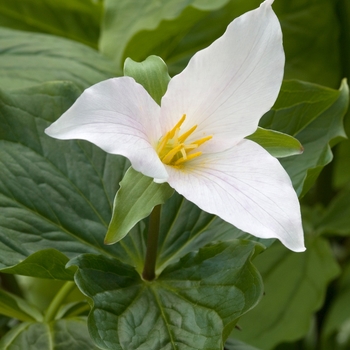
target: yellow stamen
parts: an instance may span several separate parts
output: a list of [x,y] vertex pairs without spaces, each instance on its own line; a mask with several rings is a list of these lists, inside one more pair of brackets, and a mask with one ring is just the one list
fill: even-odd
[[187,116],[184,114],[176,125],[160,139],[157,148],[157,152],[162,162],[167,165],[176,166],[180,165],[201,155],[203,152],[190,153],[195,149],[212,138],[212,136],[207,136],[195,141],[188,144],[184,143],[187,138],[197,129],[197,125],[195,125],[181,135],[179,136],[180,131],[183,124]]
[[162,139],[160,143],[157,148],[158,155],[159,154],[161,153],[168,142],[170,140],[176,136],[177,136],[181,126],[186,118],[186,114],[185,113],[176,125],[175,125],[173,129],[166,133],[166,134]]
[[183,148],[183,144],[180,144],[178,145],[172,149],[161,159],[163,163],[168,164],[169,164],[176,154],[177,153],[182,150],[180,149]]
[[178,165],[195,158],[203,154],[201,153],[203,152],[197,152],[195,153],[189,155],[188,154],[186,159],[182,158],[178,159],[174,164],[174,165]]
[[210,135],[195,141],[196,142],[191,143],[197,145],[197,147],[198,147],[209,140],[212,139],[212,136]]
[[193,127],[183,134],[178,138],[178,141],[182,143],[183,142],[192,134],[197,127],[197,125],[194,125]]

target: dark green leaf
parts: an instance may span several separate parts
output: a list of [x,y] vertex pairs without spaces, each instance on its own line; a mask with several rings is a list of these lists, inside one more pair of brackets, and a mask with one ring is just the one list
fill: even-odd
[[62,350],[95,350],[99,349],[93,344],[88,332],[85,317],[75,317],[77,318],[63,319],[54,321],[49,324],[45,323],[34,323],[26,322],[16,326],[0,340],[0,348],[4,350],[45,350],[49,349]]
[[81,90],[90,86],[102,80],[112,77],[119,73],[112,63],[96,51],[84,45],[65,39],[42,34],[31,33],[27,33],[10,29],[0,28],[0,88],[12,89],[13,88],[22,88],[38,84],[44,82],[61,80],[74,82]]
[[65,266],[69,260],[65,255],[54,249],[43,249],[31,255],[26,259],[19,263],[13,267],[3,269],[2,272],[15,274],[35,277],[40,278],[56,279],[65,280],[73,280],[74,272],[65,268]]
[[344,189],[334,198],[330,204],[326,209],[318,223],[317,228],[320,232],[335,235],[347,236],[350,235],[350,189]]
[[225,344],[225,350],[261,350],[257,348],[246,344],[240,341],[231,338],[230,340],[229,338]]
[[0,289],[0,314],[13,318],[23,321],[42,321],[43,317],[39,310],[33,306],[29,304],[23,299],[10,293]]
[[94,304],[88,323],[91,334],[98,346],[104,349],[123,349],[127,343],[128,350],[145,348],[157,350],[161,348],[192,349],[222,349],[223,342],[239,317],[253,307],[261,297],[262,285],[256,270],[249,261],[254,251],[254,243],[246,241],[232,241],[202,248],[197,254],[189,253],[177,263],[170,266],[153,282],[144,282],[133,268],[114,259],[90,254],[80,256],[71,261],[70,265],[77,265],[78,269],[75,280],[82,292],[93,299]]
[[20,263],[32,254],[43,249],[54,248],[69,257],[88,252],[101,253],[114,256],[115,248],[104,246],[103,241],[111,215],[112,202],[120,180],[129,164],[124,158],[108,155],[87,142],[57,141],[44,134],[44,129],[64,112],[75,100],[79,92],[72,84],[55,82],[23,90],[13,91],[9,94],[0,92],[0,180],[0,248],[1,252],[0,268],[8,268]]
[[[115,60],[116,64],[121,64],[125,56],[123,56],[125,48],[134,35],[142,31],[156,29],[163,20],[168,21],[177,18],[187,7],[191,6],[203,10],[212,10],[222,7],[228,0],[211,1],[205,0],[193,0],[189,1],[185,0],[165,0],[159,1],[155,0],[151,0],[144,2],[135,2],[127,0],[121,0],[117,1],[111,0],[105,0],[105,15],[102,25],[100,43],[100,50],[109,57]],[[131,55],[130,57],[137,60],[144,59],[153,53],[154,38],[142,41],[138,41],[138,50],[142,50],[142,52],[147,52],[143,57]],[[157,36],[156,43],[165,42],[174,34],[174,29],[160,30],[161,34]],[[193,23],[193,16],[188,16],[190,26],[183,20],[180,28],[179,23],[175,28],[175,32],[187,30]]]
[[294,186],[298,194],[302,196],[308,191],[315,181],[322,168],[332,160],[332,156],[331,147],[345,137],[342,121],[348,105],[349,95],[348,86],[344,80],[339,91],[307,83],[295,81],[285,81],[282,86],[280,94],[272,110],[263,116],[261,122],[261,126],[266,128],[280,131],[293,136],[298,139],[304,148],[303,154],[282,159],[281,162],[291,177]]
[[303,148],[299,141],[293,137],[289,135],[278,132],[273,130],[269,130],[258,127],[254,134],[250,135],[246,138],[251,140],[259,144],[263,147],[273,156],[277,158],[281,158],[286,157],[293,155],[300,154],[303,152]]
[[348,263],[343,272],[335,288],[331,304],[327,313],[321,338],[321,349],[324,350],[332,349],[337,350],[345,350],[349,348],[350,344],[350,331],[349,327],[350,317],[350,264]]
[[320,237],[315,237],[307,241],[307,250],[303,253],[296,253],[289,251],[277,242],[253,261],[261,273],[264,283],[265,294],[258,306],[239,320],[239,325],[242,331],[233,331],[233,336],[250,344],[265,349],[270,349],[282,342],[290,342],[305,336],[309,329],[310,323],[314,312],[320,308],[323,303],[328,284],[333,279],[339,274],[339,269],[328,242]]
[[0,0],[0,21],[1,25],[15,29],[23,30],[32,32],[36,31],[65,37],[82,42],[91,46],[96,47],[98,42],[100,19],[102,14],[102,3],[98,1],[74,0],[75,1],[65,0],[14,0],[10,1],[4,0]]
[[130,167],[125,174],[123,179],[120,184],[120,188],[117,193],[114,201],[112,218],[105,238],[105,244],[112,244],[117,242],[127,235],[132,228],[141,220],[148,216],[156,205],[163,204],[175,191],[166,183],[159,184],[154,182],[152,178],[147,177]]
[[156,56],[150,56],[142,62],[136,62],[129,58],[125,60],[124,67],[124,75],[132,77],[145,88],[154,100],[160,105],[161,99],[165,93],[170,79],[167,66],[161,58]]

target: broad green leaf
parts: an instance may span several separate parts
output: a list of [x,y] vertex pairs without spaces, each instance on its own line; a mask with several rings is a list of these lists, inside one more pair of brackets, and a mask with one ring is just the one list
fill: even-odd
[[257,257],[254,262],[261,274],[264,282],[264,296],[256,308],[240,319],[238,324],[243,331],[233,331],[232,336],[248,343],[266,350],[272,349],[278,344],[284,342],[291,342],[303,337],[308,332],[313,313],[322,306],[329,282],[339,274],[339,268],[333,256],[329,243],[321,237],[313,237],[307,243],[307,250],[303,253],[294,253],[289,251],[277,242],[262,254]]
[[337,2],[330,0],[320,0],[316,1],[310,0],[296,0],[292,1],[278,1],[274,2],[273,7],[281,23],[283,35],[283,39],[286,56],[286,60],[285,79],[299,79],[336,88],[343,77],[341,61],[342,61],[341,52],[342,48],[339,38],[339,27]]
[[65,280],[73,280],[74,272],[65,268],[65,266],[69,260],[65,255],[54,249],[44,249],[34,253],[24,260],[13,267],[3,269],[2,272],[35,277],[39,278],[43,278]]
[[326,209],[323,214],[320,221],[318,221],[317,228],[320,232],[333,235],[348,236],[350,235],[350,189],[344,189],[335,197]]
[[189,253],[177,263],[167,267],[157,279],[151,282],[143,281],[133,267],[103,256],[88,254],[73,259],[69,264],[78,266],[75,280],[82,292],[93,300],[93,308],[88,321],[90,333],[97,345],[103,349],[121,350],[127,346],[129,350],[136,349],[157,350],[161,348],[168,349],[222,349],[224,341],[240,316],[252,308],[260,299],[262,291],[262,283],[256,270],[250,262],[255,243],[237,240],[204,247],[197,253]]
[[303,152],[303,148],[299,141],[293,137],[289,135],[278,132],[273,130],[269,130],[259,127],[251,136],[245,137],[259,144],[263,147],[273,156],[279,158],[287,157],[293,155],[301,154]]
[[[71,84],[55,82],[9,93],[0,92],[0,207],[0,268],[12,268],[19,263],[23,263],[30,255],[43,249],[53,248],[70,257],[86,252],[101,253],[114,256],[115,248],[103,245],[103,240],[111,214],[112,203],[118,184],[129,165],[123,158],[108,155],[89,143],[78,141],[57,141],[44,134],[44,129],[64,112],[75,100],[80,91]],[[37,271],[33,271],[33,276],[37,275]]]
[[[111,0],[105,0],[105,14],[102,24],[100,42],[100,51],[115,61],[117,65],[121,65],[125,57],[127,56],[123,55],[128,42],[133,38],[133,36],[141,31],[156,29],[162,21],[168,21],[177,18],[184,10],[190,6],[203,10],[212,10],[222,7],[228,0],[211,1],[205,0],[163,0],[159,1],[155,0],[145,1],[135,3],[135,2],[127,0],[121,0],[117,1]],[[153,47],[152,39],[143,41],[138,41],[139,49],[147,53],[141,57],[134,57],[132,54],[131,58],[138,60],[142,60],[153,53],[149,46]],[[195,23],[192,16],[186,16],[190,23],[182,21],[182,26],[181,31],[186,31]],[[162,35],[157,38],[157,43],[165,42],[169,37],[168,30],[164,30]],[[178,31],[178,26],[174,31]],[[173,34],[174,30],[169,34]],[[171,44],[167,41],[167,45]]]
[[148,216],[156,205],[163,204],[166,200],[170,198],[174,191],[167,183],[158,184],[154,182],[152,178],[147,177],[130,167],[125,174],[118,191],[114,200],[112,216],[104,242],[107,244],[112,244],[117,242],[127,235],[132,228],[141,220]]
[[37,321],[39,322],[43,320],[43,317],[39,310],[38,310],[33,306],[28,303],[23,299],[15,295],[0,289],[0,314],[23,321]]
[[5,0],[0,0],[0,20],[1,26],[3,26],[30,32],[36,31],[65,37],[96,47],[98,42],[100,20],[102,13],[102,3],[98,1],[78,0],[71,1],[69,0],[13,0],[9,1]]
[[46,349],[65,350],[95,350],[99,349],[93,344],[88,332],[85,317],[77,317],[75,318],[62,319],[47,323],[33,323],[27,322],[17,325],[0,340],[0,348],[3,350],[42,350]]
[[57,80],[74,82],[81,90],[90,86],[100,81],[112,77],[118,73],[111,62],[96,51],[82,44],[54,36],[34,33],[28,33],[4,28],[0,28],[0,88],[4,88],[8,89],[29,87],[40,83]]
[[[312,0],[300,0],[296,1],[280,1],[274,2],[273,7],[281,23],[284,39],[284,47],[286,54],[286,61],[285,78],[290,79],[299,79],[329,86],[336,87],[342,77],[342,62],[349,62],[344,52],[348,46],[347,41],[340,42],[339,38],[338,3],[347,3],[346,1],[320,0],[316,2]],[[129,28],[133,27],[135,34],[126,40],[127,46],[123,47],[124,57],[130,57],[136,60],[142,60],[152,54],[160,55],[166,62],[172,75],[179,73],[184,68],[191,57],[199,50],[206,47],[223,34],[228,24],[235,18],[242,14],[259,6],[262,1],[256,0],[233,0],[226,2],[211,2],[211,7],[188,6],[174,17],[160,21],[158,17],[149,28],[135,27],[143,22],[147,23],[148,14],[142,14],[135,25],[133,21],[133,14],[124,18],[122,22],[129,22]],[[108,27],[107,22],[101,35],[106,37],[101,43],[105,42],[106,50],[117,51],[112,49],[115,42],[112,38],[112,17],[117,24],[118,14],[111,9],[108,12],[110,17]],[[343,33],[342,37],[348,36],[349,31],[346,10],[340,12],[344,18],[342,27]],[[128,8],[124,6],[123,11],[128,12]],[[319,32],[325,32],[321,37]]]
[[295,81],[285,81],[282,86],[279,96],[272,110],[263,116],[260,125],[265,128],[281,131],[298,139],[304,148],[303,154],[282,159],[281,162],[291,177],[294,187],[299,195],[302,196],[307,192],[314,183],[323,167],[332,160],[332,156],[331,147],[345,137],[342,120],[348,106],[349,96],[349,91],[345,79],[339,90],[335,90],[303,82]]
[[350,306],[349,302],[350,298],[350,267],[349,262],[343,271],[342,275],[336,285],[332,300],[326,316],[321,336],[321,349],[324,350],[332,349],[337,350],[345,350],[349,348],[350,344]]
[[170,79],[167,66],[161,58],[156,56],[150,56],[142,62],[136,62],[129,58],[125,60],[124,67],[124,75],[132,77],[145,88],[155,101],[160,105],[161,99],[165,93]]
[[227,340],[225,344],[225,349],[223,350],[261,350],[257,348],[246,344],[242,342],[231,338]]
[[[177,261],[183,256],[188,253],[196,250],[214,241],[229,241],[237,238],[250,240],[261,243],[265,246],[269,246],[274,240],[259,239],[243,232],[230,224],[215,216],[201,210],[195,205],[176,193],[163,205],[161,215],[159,241],[157,263],[157,273],[160,274],[166,266]],[[138,270],[141,274],[141,267],[137,267]]]

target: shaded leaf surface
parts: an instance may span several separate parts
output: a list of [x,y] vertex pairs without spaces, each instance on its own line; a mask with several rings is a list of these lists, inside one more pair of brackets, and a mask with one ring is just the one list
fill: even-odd
[[118,71],[114,67],[111,62],[96,51],[89,47],[69,40],[49,35],[23,32],[0,27],[0,88],[12,89],[13,88],[22,88],[45,82],[59,80],[74,82],[81,90],[90,86],[98,82],[117,75]]
[[73,40],[79,41],[97,48],[97,40],[98,42],[100,20],[102,12],[102,3],[97,1],[77,0],[72,1],[66,0],[54,1],[56,0],[11,0],[13,1],[0,0],[0,19],[1,25],[15,29],[27,31],[37,31],[69,38]]
[[322,168],[331,161],[333,156],[330,148],[335,144],[345,137],[342,121],[348,106],[349,98],[349,91],[345,80],[339,90],[334,90],[307,83],[295,81],[285,81],[282,86],[280,94],[274,106],[271,111],[264,115],[260,123],[262,127],[280,131],[293,136],[298,139],[304,148],[303,154],[282,159],[281,162],[291,178],[297,193],[302,196],[308,191],[315,181]]
[[34,350],[53,349],[58,350],[95,350],[99,349],[93,344],[88,332],[85,317],[77,317],[75,318],[55,320],[49,324],[43,323],[35,323],[25,322],[15,327],[0,340],[0,348],[4,350],[17,350],[19,349]]
[[9,95],[3,92],[0,97],[0,122],[2,126],[0,130],[0,157],[1,161],[0,174],[0,205],[2,209],[0,213],[0,244],[2,253],[0,264],[2,268],[10,267],[22,261],[29,255],[42,249],[53,247],[69,257],[85,252],[104,252],[112,255],[113,248],[104,246],[103,239],[110,216],[113,196],[126,166],[125,160],[108,155],[90,144],[83,142],[59,142],[44,135],[44,129],[72,104],[79,92],[73,85],[66,83],[48,83],[34,88],[13,92]]
[[254,243],[246,241],[232,241],[202,248],[198,253],[185,255],[180,262],[170,266],[153,282],[144,282],[132,267],[121,263],[117,260],[89,254],[80,256],[69,262],[79,267],[75,280],[82,292],[93,299],[94,305],[88,321],[90,332],[99,347],[106,349],[194,349],[220,349],[223,345],[223,340],[231,330],[237,318],[255,305],[261,296],[262,286],[259,276],[250,261],[254,248]]
[[[107,56],[115,60],[116,64],[120,66],[123,61],[123,54],[126,46],[132,37],[139,32],[143,30],[152,30],[158,27],[162,20],[166,20],[173,19],[179,16],[183,10],[190,6],[202,9],[209,10],[218,8],[224,5],[228,0],[211,1],[205,0],[160,0],[162,1],[153,0],[142,2],[137,2],[126,0],[121,0],[117,1],[111,0],[105,0],[105,12],[104,19],[102,24],[100,42],[100,50]],[[131,59],[142,60],[152,54],[157,54],[151,50],[142,57],[136,57],[131,54]],[[161,39],[167,38],[173,33],[163,29]],[[152,42],[151,40],[144,40],[141,45],[148,49]],[[180,28],[177,26],[176,31]]]
[[287,250],[277,242],[253,261],[263,276],[265,294],[261,301],[256,308],[239,320],[239,325],[243,331],[234,331],[231,335],[254,346],[260,347],[265,350],[272,349],[279,343],[294,341],[304,336],[308,331],[313,314],[322,305],[329,282],[339,274],[339,268],[333,256],[329,243],[321,237],[315,237],[307,242],[307,250],[303,253],[294,253]]
[[350,331],[349,327],[350,323],[350,306],[349,302],[350,298],[350,266],[348,263],[343,270],[343,272],[335,288],[335,294],[327,314],[322,332],[321,349],[326,350],[328,349],[343,350],[347,349],[350,345]]

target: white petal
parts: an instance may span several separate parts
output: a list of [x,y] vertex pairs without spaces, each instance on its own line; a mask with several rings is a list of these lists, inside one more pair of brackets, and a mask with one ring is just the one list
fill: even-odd
[[207,48],[195,54],[185,70],[171,80],[166,93],[162,100],[162,117],[161,121],[163,133],[173,127],[184,113],[188,116],[182,128],[189,128],[196,124],[198,128],[188,141],[208,135],[214,135],[213,139],[206,144],[205,152],[212,152],[221,151],[232,146],[248,135],[254,132],[262,115],[270,109],[275,101],[279,92],[283,76],[284,64],[284,53],[282,45],[282,35],[279,22],[271,7],[272,1],[265,1],[260,7],[241,16],[233,21],[228,27],[224,35]]
[[287,174],[278,161],[257,144],[248,140],[243,140],[231,149],[219,153],[205,154],[187,163],[184,169],[178,170],[172,167],[168,167],[169,178],[168,182],[179,193],[205,211],[215,214],[244,231],[261,238],[277,238],[288,248],[295,251],[305,251],[299,203],[298,199]]
[[136,170],[148,176],[166,180],[168,175],[154,148],[161,135],[159,120],[160,116],[160,108],[141,85],[137,84],[132,78],[126,77],[105,80],[85,90],[72,107],[45,131],[49,136],[63,140],[70,139],[81,139],[90,141],[109,153],[122,155],[128,158]]

